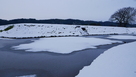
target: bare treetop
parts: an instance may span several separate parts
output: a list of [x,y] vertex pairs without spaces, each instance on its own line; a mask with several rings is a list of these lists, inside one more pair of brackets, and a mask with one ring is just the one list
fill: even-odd
[[110,22],[111,21],[119,23],[120,26],[124,26],[124,28],[127,24],[131,24],[134,23],[136,20],[136,9],[132,7],[127,7],[120,9],[113,14],[110,18]]

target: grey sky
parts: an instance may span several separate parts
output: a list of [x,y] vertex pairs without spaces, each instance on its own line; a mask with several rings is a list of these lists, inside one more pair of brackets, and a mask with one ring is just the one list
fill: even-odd
[[134,0],[0,0],[0,8],[1,12],[0,15],[0,19],[9,19],[24,18],[28,18],[45,19],[50,19],[54,18],[65,19],[71,18],[76,19],[87,20],[91,20],[104,21],[108,20],[111,15],[116,11],[121,8],[130,6],[132,7],[136,7],[136,1]]

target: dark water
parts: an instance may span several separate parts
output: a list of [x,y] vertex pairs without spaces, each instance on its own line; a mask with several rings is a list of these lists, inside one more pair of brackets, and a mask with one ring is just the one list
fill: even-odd
[[[68,54],[62,54],[47,52],[48,51],[34,53],[28,52],[24,52],[24,50],[15,50],[10,47],[18,45],[20,44],[32,42],[31,39],[18,39],[16,40],[0,40],[0,77],[12,77],[25,75],[29,75],[36,74],[37,77],[75,77],[84,66],[90,65],[93,61],[95,59],[101,54],[108,49],[114,46],[118,45],[120,44],[116,44],[108,45],[98,46],[98,49],[88,49],[82,50]],[[130,42],[134,40],[125,40],[126,42]]]

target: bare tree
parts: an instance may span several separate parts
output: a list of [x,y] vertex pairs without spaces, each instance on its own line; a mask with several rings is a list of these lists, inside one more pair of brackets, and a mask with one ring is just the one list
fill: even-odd
[[131,24],[135,22],[136,20],[136,9],[132,7],[127,7],[120,9],[113,14],[110,18],[109,20],[113,22],[115,22],[119,23],[119,26],[126,27],[127,24]]

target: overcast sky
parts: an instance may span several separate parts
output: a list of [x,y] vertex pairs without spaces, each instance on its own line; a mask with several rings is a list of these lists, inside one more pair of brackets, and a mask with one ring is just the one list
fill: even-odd
[[26,18],[46,19],[56,19],[54,18],[63,19],[67,19],[71,18],[73,19],[90,20],[103,21],[107,21],[112,14],[119,9],[125,7],[131,6],[136,8],[136,0],[0,0],[0,19],[9,19]]

